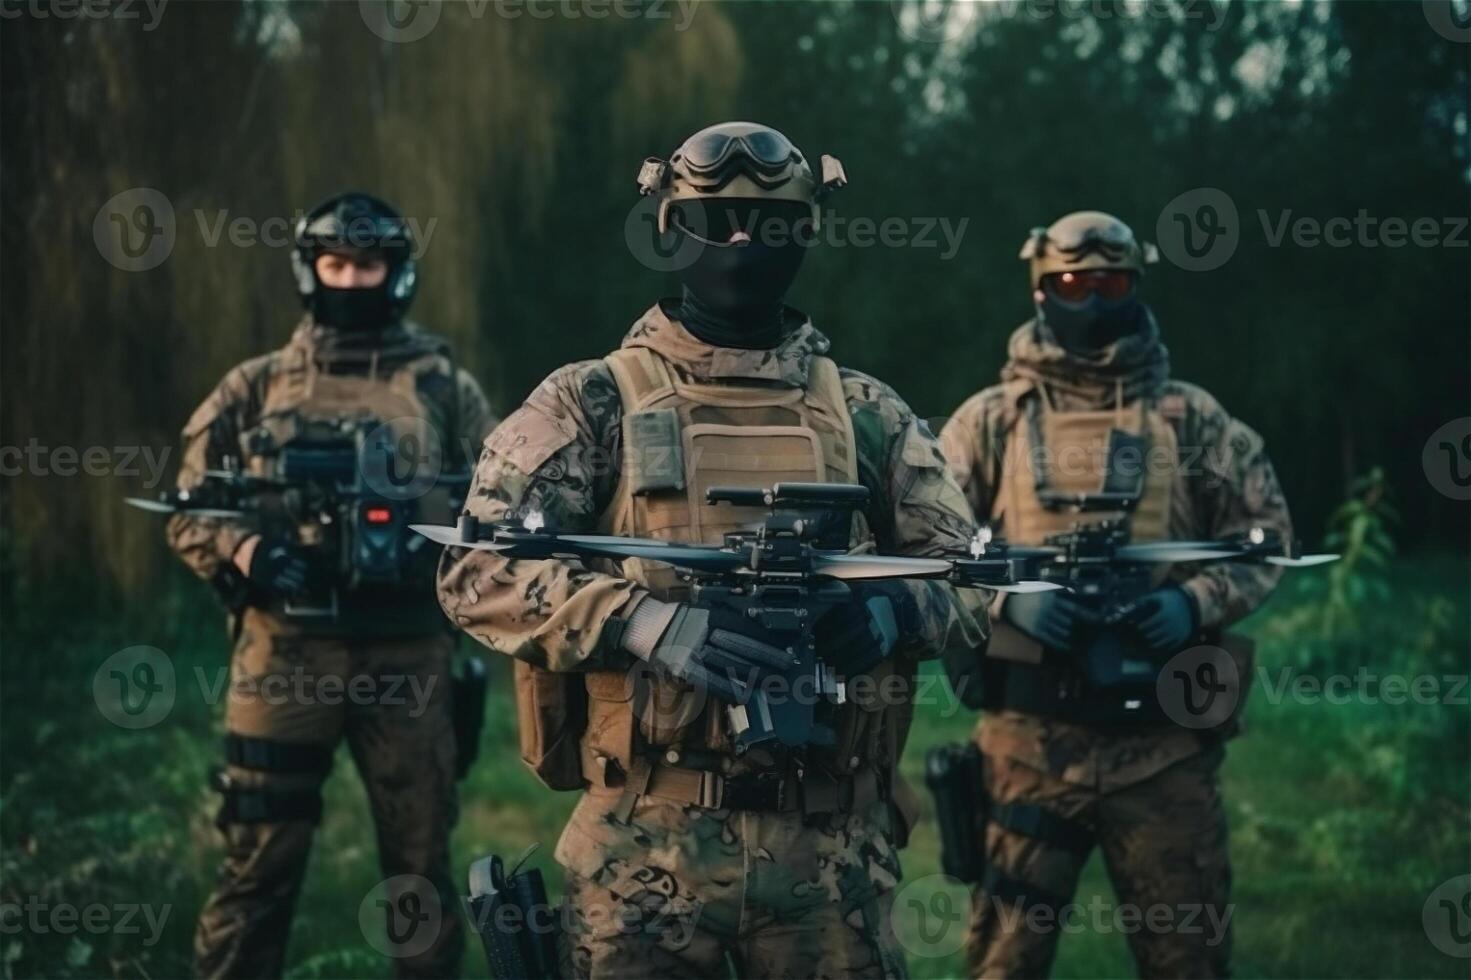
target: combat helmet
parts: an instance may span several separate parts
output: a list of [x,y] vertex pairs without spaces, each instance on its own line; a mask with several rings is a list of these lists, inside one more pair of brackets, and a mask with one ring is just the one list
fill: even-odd
[[822,155],[816,172],[799,149],[781,131],[753,122],[726,122],[703,129],[686,139],[667,161],[656,157],[646,158],[638,175],[640,194],[658,198],[657,225],[660,235],[669,232],[672,206],[680,202],[715,199],[744,199],[790,201],[810,206],[814,231],[820,222],[820,203],[829,191],[844,186],[848,181],[838,158]]
[[1158,262],[1158,250],[1152,243],[1138,241],[1130,227],[1117,217],[1098,211],[1077,211],[1056,220],[1051,226],[1033,228],[1019,253],[1019,259],[1030,260],[1031,287],[1038,288],[1043,277],[1050,274],[1107,269],[1124,269],[1142,275],[1146,265]]

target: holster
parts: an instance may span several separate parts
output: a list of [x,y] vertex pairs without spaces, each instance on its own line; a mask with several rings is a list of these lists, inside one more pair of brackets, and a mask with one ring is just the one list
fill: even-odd
[[482,940],[490,977],[494,980],[556,980],[559,968],[557,911],[549,903],[543,876],[538,869],[520,870],[520,861],[508,873],[500,856],[492,855],[476,861],[469,871],[469,907],[472,923]]
[[984,759],[976,745],[969,743],[953,743],[932,748],[926,756],[925,771],[926,782],[935,800],[936,816],[940,831],[942,868],[945,874],[961,882],[974,884],[982,881],[985,871],[984,832],[988,817],[989,801],[984,782]]
[[478,757],[480,737],[483,728],[487,687],[487,672],[484,663],[477,657],[471,656],[464,660],[460,669],[454,673],[451,684],[452,696],[452,724],[456,745],[456,779],[464,779]]

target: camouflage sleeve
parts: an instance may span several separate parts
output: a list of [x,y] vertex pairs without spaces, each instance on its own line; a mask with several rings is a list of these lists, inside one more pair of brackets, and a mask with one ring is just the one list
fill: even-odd
[[[611,374],[601,360],[570,365],[549,376],[486,440],[471,486],[466,511],[483,521],[497,521],[539,512],[549,527],[568,532],[593,530],[615,491],[622,405]],[[439,600],[450,620],[489,648],[557,672],[598,665],[615,654],[600,648],[603,626],[635,596],[634,584],[617,576],[590,571],[578,562],[508,560],[480,550],[447,549],[439,564],[438,585]]]
[[946,422],[940,433],[940,445],[950,472],[977,518],[983,520],[992,512],[1000,467],[1000,443],[997,437],[1000,401],[993,388],[970,397]]
[[[1187,405],[1185,459],[1195,455],[1194,463],[1186,468],[1194,523],[1203,536],[1215,537],[1241,533],[1257,526],[1276,531],[1289,540],[1293,532],[1287,503],[1260,436],[1244,423],[1229,416],[1216,400],[1201,390],[1185,386]],[[1197,601],[1203,627],[1216,628],[1228,626],[1249,614],[1267,598],[1281,576],[1282,569],[1269,565],[1217,563],[1194,568],[1181,584]]]
[[480,386],[469,372],[459,368],[456,373],[457,422],[459,429],[455,434],[456,443],[461,449],[461,460],[466,467],[473,465],[478,455],[478,450],[494,429],[499,421],[493,412]]
[[[856,372],[843,371],[843,378],[858,447],[860,481],[875,494],[868,515],[881,551],[888,554],[922,556],[965,552],[976,527],[972,512],[949,470],[936,440],[923,419],[917,418],[892,390],[873,379]],[[918,604],[921,626],[908,655],[922,659],[971,650],[984,644],[989,624],[984,611],[991,594],[987,590],[957,589],[945,582],[916,580],[906,583]]]
[[[260,404],[257,382],[265,370],[268,358],[257,358],[234,368],[195,411],[184,427],[182,435],[183,450],[176,486],[181,490],[192,490],[202,482],[206,470],[222,468],[225,456],[240,454],[239,435],[253,424]],[[233,556],[240,543],[256,531],[244,520],[204,517],[181,513],[172,516],[166,526],[166,539],[170,547],[195,574],[206,581],[214,581]]]

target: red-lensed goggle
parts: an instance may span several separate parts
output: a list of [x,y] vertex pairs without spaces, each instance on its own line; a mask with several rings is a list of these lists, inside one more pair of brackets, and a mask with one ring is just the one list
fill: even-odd
[[1130,270],[1114,269],[1099,269],[1047,274],[1042,281],[1045,289],[1061,300],[1074,303],[1086,301],[1094,293],[1107,301],[1118,301],[1126,298],[1133,292],[1136,282],[1136,274]]

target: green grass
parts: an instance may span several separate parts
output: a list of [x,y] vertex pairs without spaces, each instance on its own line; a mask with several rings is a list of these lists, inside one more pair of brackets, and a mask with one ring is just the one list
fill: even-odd
[[[6,612],[3,634],[3,754],[0,758],[0,900],[76,904],[148,903],[168,913],[159,942],[146,946],[144,934],[17,932],[0,933],[0,974],[7,976],[187,976],[194,914],[209,888],[220,844],[211,822],[217,799],[204,785],[218,752],[219,712],[205,702],[191,671],[213,671],[228,662],[226,640],[202,593],[188,584],[156,607],[41,620],[23,600]],[[1466,963],[1437,952],[1421,929],[1421,909],[1432,887],[1471,868],[1468,793],[1471,760],[1466,707],[1271,703],[1259,685],[1247,710],[1248,735],[1232,743],[1224,769],[1235,867],[1235,973],[1242,977],[1466,976]],[[291,977],[389,976],[389,964],[370,949],[357,926],[358,904],[378,879],[372,834],[361,785],[343,756],[327,789],[327,807],[291,940]],[[494,663],[492,696],[480,763],[461,788],[462,814],[454,839],[456,875],[484,852],[517,853],[532,840],[543,844],[535,860],[555,886],[561,879],[549,855],[574,796],[544,791],[517,760],[509,671]],[[164,722],[143,731],[123,731],[100,717],[91,696],[92,673],[111,652],[139,642],[158,646],[173,658],[180,680],[177,704]],[[1452,605],[1447,627],[1427,632],[1416,623],[1407,646],[1380,645],[1383,669],[1467,672],[1465,559],[1447,559],[1431,566],[1396,566],[1396,585],[1419,594],[1437,593]],[[1122,935],[1087,932],[1063,937],[1056,977],[1130,977],[1134,971]],[[967,738],[975,719],[967,711],[936,707],[919,716],[904,767],[917,786],[923,752],[934,744]],[[1292,639],[1273,632],[1312,592],[1292,587],[1249,625],[1264,641],[1258,662],[1269,669],[1297,661]],[[932,820],[924,821],[903,858],[909,880],[937,872],[938,846]],[[959,958],[910,959],[916,977],[959,976]],[[1112,895],[1098,859],[1085,872],[1079,900]],[[1391,639],[1404,629],[1386,605],[1370,619]],[[466,975],[485,976],[478,950],[467,944]]]

